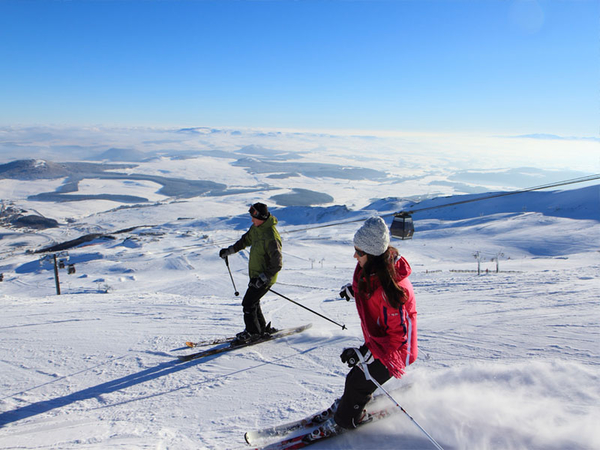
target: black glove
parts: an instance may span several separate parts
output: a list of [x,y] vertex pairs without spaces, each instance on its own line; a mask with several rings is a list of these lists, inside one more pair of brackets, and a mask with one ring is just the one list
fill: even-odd
[[270,280],[268,276],[263,273],[262,273],[258,276],[260,277],[252,278],[251,278],[248,286],[253,288],[260,289],[267,285],[268,284]]
[[350,299],[354,299],[354,293],[353,289],[352,284],[346,284],[346,285],[342,287],[340,293],[339,292],[340,297],[346,299],[346,301],[350,301]]
[[347,363],[348,367],[353,368],[359,361],[357,353],[359,351],[366,363],[371,357],[371,353],[365,343],[359,348],[348,348],[344,349],[340,356],[342,363]]
[[231,247],[221,249],[219,253],[219,256],[224,259],[228,256],[234,254],[235,252],[232,245]]

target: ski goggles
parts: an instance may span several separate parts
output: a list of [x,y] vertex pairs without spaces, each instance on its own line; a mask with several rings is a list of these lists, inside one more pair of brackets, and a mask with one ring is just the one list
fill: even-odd
[[360,257],[362,257],[366,255],[366,253],[361,250],[359,250],[359,249],[355,247],[355,253]]
[[249,210],[250,215],[254,218],[256,219],[263,220],[267,220],[269,217],[269,213],[262,213],[252,205]]

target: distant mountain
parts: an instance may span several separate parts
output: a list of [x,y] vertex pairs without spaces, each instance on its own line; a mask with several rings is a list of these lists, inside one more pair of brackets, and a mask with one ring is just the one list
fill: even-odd
[[28,214],[27,211],[12,205],[5,208],[4,203],[0,209],[0,226],[8,228],[14,227],[15,228],[43,229],[50,228],[55,228],[59,226],[59,222],[51,218],[47,218],[37,214]]
[[600,185],[594,185],[576,189],[548,191],[516,192],[490,192],[479,194],[458,195],[447,197],[437,197],[417,202],[409,202],[405,199],[392,198],[380,199],[363,209],[367,210],[372,209],[385,213],[391,210],[411,212],[415,220],[434,220],[452,221],[476,218],[486,217],[492,220],[494,214],[511,214],[516,215],[528,212],[537,212],[547,216],[561,217],[579,220],[591,220],[600,221]]
[[75,175],[80,176],[86,174],[95,174],[102,173],[108,170],[132,168],[137,165],[117,164],[101,164],[77,162],[57,163],[45,160],[32,159],[21,160],[13,161],[6,164],[0,165],[0,179],[16,179],[20,180],[51,179],[62,178]]
[[133,149],[111,148],[90,159],[98,162],[99,161],[128,162],[140,162],[145,161],[154,157],[155,155],[152,153],[148,153]]
[[0,178],[5,179],[34,180],[32,179],[50,179],[66,177],[70,175],[71,171],[68,167],[63,164],[42,160],[27,159],[29,160],[18,160],[6,164],[0,165]]

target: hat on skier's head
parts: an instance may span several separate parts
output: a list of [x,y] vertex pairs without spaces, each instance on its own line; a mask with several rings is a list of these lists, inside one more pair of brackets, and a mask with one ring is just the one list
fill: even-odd
[[249,212],[251,216],[257,219],[262,220],[266,220],[269,218],[270,214],[266,205],[262,203],[255,203],[250,207]]
[[365,221],[361,228],[354,234],[354,246],[358,249],[368,254],[375,256],[381,255],[387,250],[390,243],[390,236],[389,231],[384,221],[381,217],[371,217]]

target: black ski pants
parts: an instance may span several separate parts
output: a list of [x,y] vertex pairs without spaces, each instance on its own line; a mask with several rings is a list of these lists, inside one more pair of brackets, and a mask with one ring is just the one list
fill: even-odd
[[268,292],[269,286],[258,288],[249,286],[242,301],[245,327],[248,332],[252,334],[262,334],[266,327],[266,322],[261,309],[260,302],[261,298]]
[[[348,429],[355,428],[361,416],[365,406],[371,398],[371,396],[377,387],[373,382],[367,379],[365,374],[360,367],[356,366],[351,369],[346,378],[344,393],[338,405],[334,418],[335,422],[340,426]],[[372,363],[368,364],[368,370],[372,378],[380,384],[384,383],[391,378],[389,371],[377,358]]]

